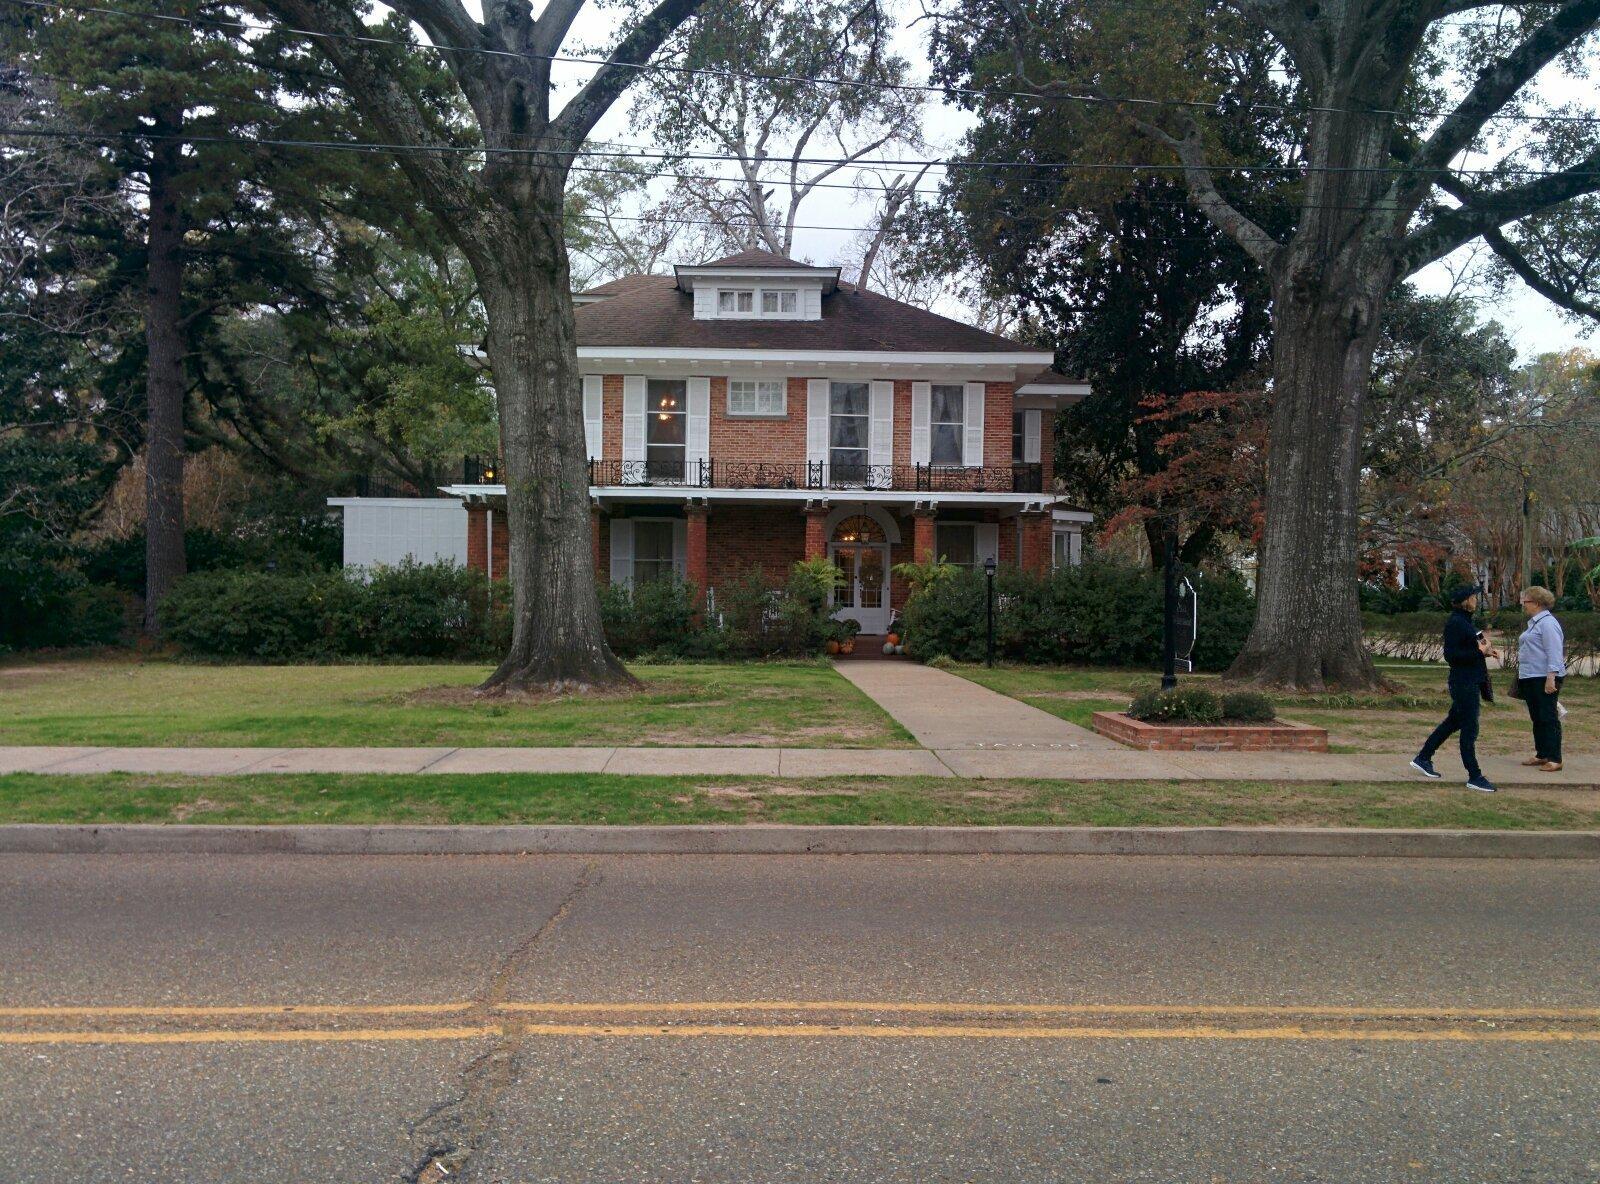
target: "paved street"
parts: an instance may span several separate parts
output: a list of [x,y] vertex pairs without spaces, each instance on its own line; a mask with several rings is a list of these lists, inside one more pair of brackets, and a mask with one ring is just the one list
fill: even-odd
[[7,1180],[932,1181],[1600,1181],[1600,968],[1600,869],[1590,862],[894,857],[5,857],[0,859],[0,1117],[8,1133]]

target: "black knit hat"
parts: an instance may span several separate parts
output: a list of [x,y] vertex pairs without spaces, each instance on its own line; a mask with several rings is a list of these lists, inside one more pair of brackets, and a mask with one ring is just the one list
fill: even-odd
[[1482,590],[1480,585],[1461,585],[1450,592],[1450,600],[1453,605],[1459,605],[1470,597],[1481,594]]

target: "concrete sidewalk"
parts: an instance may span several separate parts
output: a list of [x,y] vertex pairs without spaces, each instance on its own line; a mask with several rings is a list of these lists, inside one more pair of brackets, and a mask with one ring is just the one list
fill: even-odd
[[1089,730],[959,676],[914,662],[846,662],[833,663],[836,671],[872,699],[928,749],[1124,752],[1122,746]]
[[[1155,753],[1113,748],[953,748],[932,750],[756,748],[150,748],[146,747],[0,747],[0,774],[23,772],[58,774],[131,773],[195,775],[322,773],[408,774],[521,773],[728,776],[911,776],[1099,780],[1395,782],[1421,779],[1407,768],[1407,754]],[[1600,760],[1581,756],[1555,775],[1522,768],[1513,757],[1485,757],[1485,772],[1501,785],[1600,788]],[[1443,786],[1459,784],[1465,775],[1442,753]]]

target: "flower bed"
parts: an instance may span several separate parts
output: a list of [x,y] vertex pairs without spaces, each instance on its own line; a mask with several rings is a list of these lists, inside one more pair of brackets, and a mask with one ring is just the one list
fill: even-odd
[[1100,711],[1093,713],[1092,726],[1095,731],[1130,747],[1155,751],[1267,751],[1328,752],[1328,735],[1325,729],[1279,720],[1266,723],[1233,723],[1197,724],[1189,722],[1148,722],[1136,720],[1121,712]]

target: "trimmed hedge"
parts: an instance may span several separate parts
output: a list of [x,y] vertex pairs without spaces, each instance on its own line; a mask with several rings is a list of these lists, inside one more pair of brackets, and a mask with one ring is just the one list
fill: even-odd
[[[186,652],[201,656],[283,663],[355,657],[497,660],[510,644],[509,589],[502,581],[491,586],[482,573],[446,563],[411,563],[364,572],[338,571],[291,573],[245,570],[196,572],[181,579],[160,607],[166,637]],[[825,561],[796,563],[784,589],[768,590],[758,572],[747,573],[725,590],[714,613],[702,613],[693,587],[679,580],[652,581],[629,588],[610,584],[599,589],[603,625],[612,649],[623,658],[691,659],[815,655],[846,629],[829,618],[828,595],[838,570]]]
[[[1040,577],[1008,567],[996,575],[996,654],[1010,661],[1040,664],[1076,663],[1117,666],[1149,666],[1160,663],[1163,593],[1160,575],[1142,567],[1096,559]],[[902,615],[908,653],[924,661],[940,656],[970,662],[984,659],[986,646],[986,581],[982,573],[945,564],[902,565],[896,572],[912,581],[915,590]],[[1200,629],[1192,657],[1199,669],[1222,670],[1231,663],[1247,637],[1253,614],[1253,599],[1240,580],[1215,574],[1199,581]]]
[[1269,723],[1275,719],[1275,707],[1266,695],[1252,691],[1230,691],[1219,693],[1205,686],[1188,682],[1168,690],[1152,689],[1137,696],[1125,712],[1129,717],[1139,721],[1176,722],[1209,725],[1223,723]]
[[[1363,613],[1363,631],[1368,645],[1377,656],[1422,661],[1439,661],[1443,627],[1450,613],[1437,611],[1390,614]],[[1572,666],[1600,659],[1600,613],[1587,612],[1558,613],[1566,639],[1566,661]],[[1525,627],[1526,617],[1519,609],[1501,609],[1477,614],[1479,626],[1496,632],[1496,644],[1507,666],[1515,663],[1518,638]]]
[[772,589],[760,568],[748,568],[719,589],[708,612],[699,613],[695,588],[680,580],[656,580],[629,588],[614,584],[601,589],[602,618],[608,641],[619,656],[669,659],[752,658],[819,655],[829,640],[842,639],[850,627],[832,620],[828,597],[840,575],[838,569],[825,559],[795,562],[783,588]]
[[166,637],[188,653],[280,663],[353,656],[489,658],[502,652],[509,637],[506,603],[509,594],[503,583],[492,589],[483,574],[449,564],[408,564],[373,570],[367,580],[358,572],[333,571],[298,574],[240,570],[197,572],[181,579],[161,605],[160,616]]

